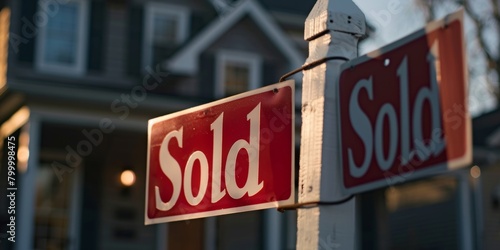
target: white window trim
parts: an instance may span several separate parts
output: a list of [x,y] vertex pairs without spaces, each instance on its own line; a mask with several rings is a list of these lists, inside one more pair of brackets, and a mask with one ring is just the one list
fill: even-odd
[[152,56],[153,34],[154,16],[157,14],[164,14],[176,17],[178,21],[177,33],[176,35],[177,39],[176,43],[179,44],[185,41],[189,34],[189,18],[190,12],[188,8],[174,5],[170,4],[154,2],[146,3],[145,9],[143,27],[144,34],[143,32],[142,62],[143,68],[147,66],[151,66]]
[[256,89],[261,86],[261,66],[262,60],[260,56],[256,54],[252,53],[238,51],[228,50],[222,50],[217,53],[216,58],[216,63],[215,94],[214,92],[216,98],[220,98],[225,96],[225,88],[224,84],[225,80],[225,67],[224,67],[227,62],[234,62],[248,64],[249,66],[249,83],[248,90]]
[[[87,60],[87,47],[88,33],[89,5],[89,1],[81,0],[66,0],[67,3],[79,3],[79,10],[78,31],[77,38],[78,44],[76,54],[76,63],[73,65],[64,65],[53,63],[43,61],[43,56],[46,45],[46,29],[47,21],[36,26],[40,28],[36,46],[35,62],[37,70],[61,74],[81,75],[85,73]],[[38,12],[48,18],[52,16],[43,10],[51,1],[39,1],[39,5]]]

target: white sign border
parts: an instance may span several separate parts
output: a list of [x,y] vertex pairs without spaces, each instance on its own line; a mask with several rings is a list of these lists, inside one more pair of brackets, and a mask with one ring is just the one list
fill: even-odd
[[[145,212],[144,216],[145,220],[145,225],[149,225],[176,221],[196,219],[200,218],[223,215],[245,212],[272,208],[276,208],[280,206],[295,204],[295,80],[288,80],[286,81],[270,85],[257,89],[198,106],[170,114],[151,119],[148,122],[147,163],[145,198]],[[292,109],[291,134],[292,138],[291,147],[291,191],[290,195],[287,199],[283,200],[251,205],[208,211],[157,218],[152,219],[148,217],[148,186],[149,188],[150,155],[151,131],[153,124],[187,114],[229,102],[241,99],[247,97],[279,89],[285,88],[290,87],[292,91],[291,98]]]

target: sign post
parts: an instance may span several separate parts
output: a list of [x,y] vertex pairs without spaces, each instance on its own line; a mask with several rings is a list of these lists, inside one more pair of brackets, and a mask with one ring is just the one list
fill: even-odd
[[339,205],[321,205],[322,202],[334,202],[347,198],[342,194],[340,165],[338,157],[339,145],[337,115],[336,84],[340,71],[340,66],[347,61],[356,57],[359,38],[365,34],[365,17],[361,10],[350,0],[318,0],[308,17],[305,24],[305,38],[309,43],[309,56],[305,65],[316,65],[311,69],[305,70],[303,78],[302,115],[303,122],[302,126],[299,183],[299,203],[318,203],[318,206],[298,210],[298,226],[297,249],[355,249],[355,198]]

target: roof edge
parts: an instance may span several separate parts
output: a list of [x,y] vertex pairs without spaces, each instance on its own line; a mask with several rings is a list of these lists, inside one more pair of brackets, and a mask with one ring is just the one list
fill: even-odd
[[171,58],[166,60],[162,63],[162,67],[173,72],[186,75],[195,75],[198,71],[198,65],[199,55],[212,43],[238,22],[247,13],[259,27],[279,49],[284,56],[290,61],[290,68],[298,67],[304,63],[305,59],[303,55],[295,48],[291,41],[286,39],[286,35],[276,23],[256,1],[252,0],[245,0],[240,3],[231,11],[226,14],[221,16],[202,31],[183,48],[176,53]]

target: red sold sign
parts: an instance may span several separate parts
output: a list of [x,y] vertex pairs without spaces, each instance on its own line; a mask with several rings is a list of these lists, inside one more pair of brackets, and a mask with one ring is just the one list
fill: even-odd
[[350,194],[390,185],[460,167],[466,166],[471,160],[471,132],[467,98],[467,70],[464,54],[463,31],[463,13],[459,12],[451,16],[447,20],[430,24],[427,28],[369,55],[354,60],[343,65],[338,87],[339,103],[342,173],[344,189]]
[[294,81],[288,81],[180,112],[150,120],[149,124],[148,161],[145,224],[149,224],[233,213],[275,207],[294,203]]

